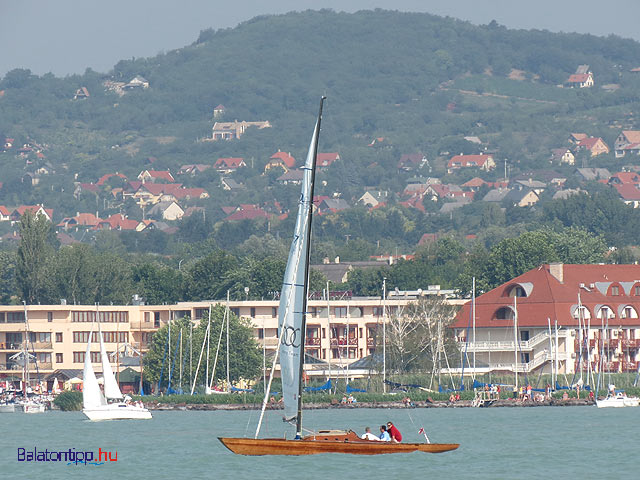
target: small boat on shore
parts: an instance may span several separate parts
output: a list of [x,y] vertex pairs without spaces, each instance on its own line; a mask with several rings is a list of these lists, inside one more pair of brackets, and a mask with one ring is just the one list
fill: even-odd
[[640,399],[637,397],[629,396],[628,397],[624,391],[616,391],[614,385],[610,385],[608,395],[603,399],[596,400],[596,404],[598,408],[611,408],[634,407],[638,407],[640,404]]

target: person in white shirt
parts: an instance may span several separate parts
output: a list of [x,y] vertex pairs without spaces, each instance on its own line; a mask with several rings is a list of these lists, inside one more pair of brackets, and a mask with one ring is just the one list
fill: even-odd
[[371,433],[371,431],[370,427],[366,427],[365,429],[365,433],[361,436],[361,439],[372,440],[376,441],[380,441],[380,438]]

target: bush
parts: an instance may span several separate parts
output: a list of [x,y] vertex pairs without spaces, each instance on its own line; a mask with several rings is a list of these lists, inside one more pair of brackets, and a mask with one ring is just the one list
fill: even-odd
[[74,391],[65,391],[57,396],[54,401],[54,404],[63,411],[78,411],[82,410],[83,402],[82,392]]

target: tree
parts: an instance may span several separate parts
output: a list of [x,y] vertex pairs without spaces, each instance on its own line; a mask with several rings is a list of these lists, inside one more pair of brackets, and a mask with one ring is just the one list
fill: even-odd
[[[209,319],[208,315],[204,316],[197,327],[192,326],[192,321],[188,319],[171,320],[171,336],[169,340],[169,325],[162,326],[153,336],[150,347],[145,359],[145,373],[148,379],[153,382],[159,381],[161,371],[163,375],[161,388],[166,388],[169,379],[168,374],[170,362],[174,372],[178,371],[179,365],[177,357],[174,363],[174,353],[169,360],[167,353],[169,343],[172,353],[179,347],[179,336],[182,331],[183,354],[183,389],[197,373],[196,385],[210,384],[211,376],[218,380],[226,378],[226,334],[225,307],[219,304],[212,307],[210,339],[206,342],[205,336]],[[229,377],[233,383],[243,379],[255,379],[260,373],[262,362],[262,353],[254,337],[253,329],[248,320],[238,317],[229,310]],[[207,351],[207,343],[210,349],[208,370],[210,379],[205,379]],[[174,389],[178,386],[177,374],[173,372],[171,382]],[[201,351],[203,351],[201,364],[198,370],[197,366]],[[187,358],[191,358],[192,370],[189,370]],[[189,344],[193,344],[193,352],[189,352]],[[192,340],[188,340],[192,329]]]
[[[406,373],[420,371],[429,371],[434,372],[440,368],[440,362],[448,358],[455,358],[458,349],[451,329],[446,328],[454,319],[458,307],[448,304],[442,297],[428,297],[409,304],[405,310],[397,312],[389,317],[386,329],[386,358],[387,368],[398,373]],[[382,334],[378,330],[378,337]]]
[[35,215],[29,211],[25,211],[20,222],[20,241],[17,254],[16,275],[19,288],[25,301],[30,304],[44,301],[49,275],[48,269],[50,257],[54,254],[55,236],[52,223],[43,215]]

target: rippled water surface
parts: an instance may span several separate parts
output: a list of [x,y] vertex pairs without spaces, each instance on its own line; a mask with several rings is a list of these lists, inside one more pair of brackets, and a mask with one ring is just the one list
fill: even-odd
[[[441,454],[420,453],[370,456],[359,456],[328,454],[299,457],[246,457],[233,455],[218,442],[217,436],[251,436],[257,423],[258,411],[154,412],[154,419],[147,421],[88,422],[81,413],[48,412],[44,414],[0,414],[3,433],[0,439],[0,478],[40,478],[189,479],[193,478],[278,479],[289,473],[301,479],[454,478],[492,479],[543,478],[594,478],[617,477],[638,478],[637,456],[640,408],[600,409],[593,407],[537,407],[533,408],[443,409],[358,409],[314,410],[305,414],[305,426],[309,428],[351,428],[360,433],[367,426],[375,427],[390,420],[398,426],[407,441],[422,441],[418,431],[422,425],[433,442],[462,444],[458,450]],[[68,465],[64,463],[18,462],[18,448],[63,451],[68,449],[117,452],[117,461],[98,465]],[[268,414],[265,436],[291,435],[291,428],[282,424],[277,411]]]

